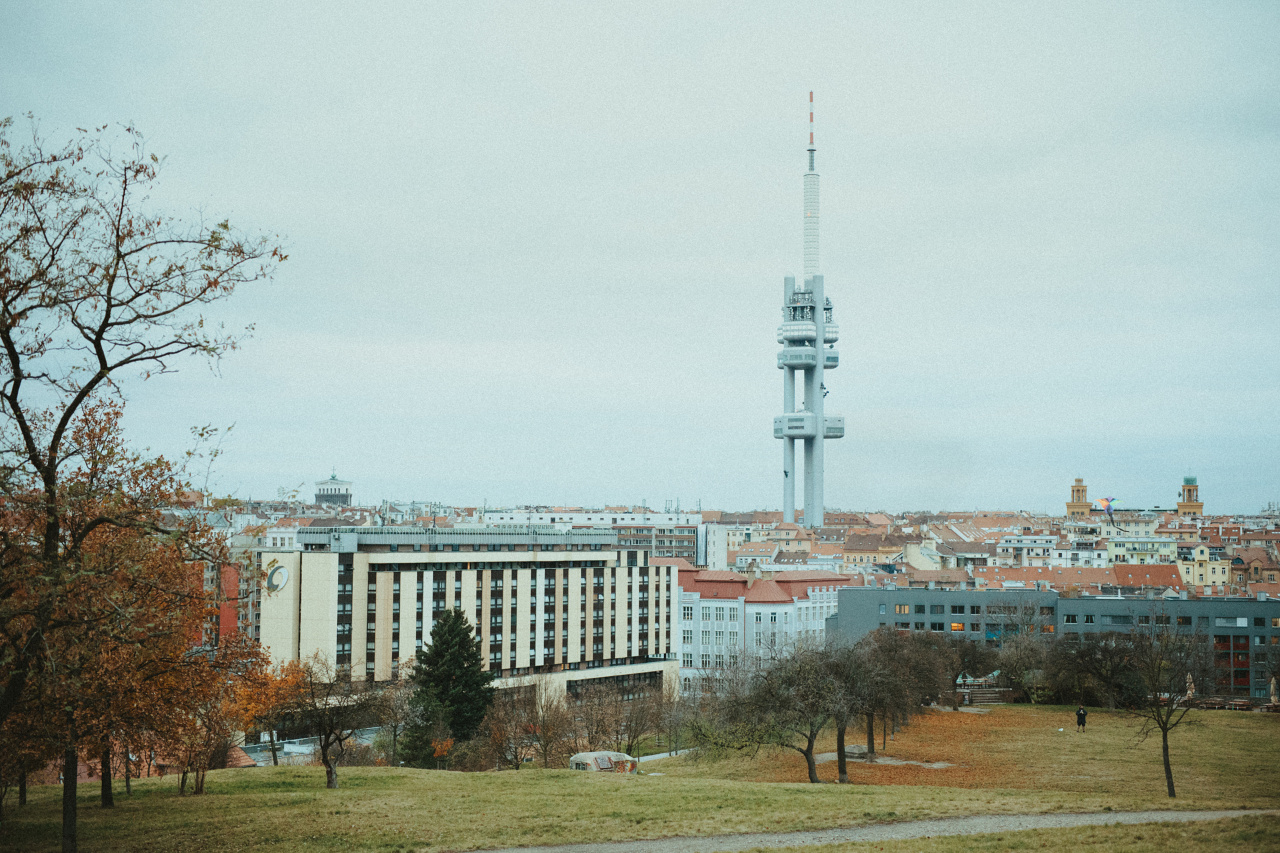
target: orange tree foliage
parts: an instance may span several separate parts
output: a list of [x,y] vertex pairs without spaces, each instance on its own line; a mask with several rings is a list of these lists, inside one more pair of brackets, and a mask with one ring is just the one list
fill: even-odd
[[[207,589],[197,565],[227,563],[223,547],[197,514],[165,514],[190,487],[169,462],[131,453],[121,437],[119,379],[162,375],[186,354],[215,358],[236,345],[238,334],[206,321],[203,310],[245,283],[268,277],[284,255],[264,239],[242,237],[225,222],[184,221],[155,210],[149,200],[161,163],[132,128],[123,129],[124,146],[114,145],[104,127],[52,149],[35,133],[23,144],[11,143],[12,121],[0,122],[0,728],[15,714],[46,708],[57,723],[62,759],[73,768],[82,741],[164,708],[161,673],[182,670],[185,652],[212,640],[207,627],[220,585]],[[67,773],[64,794],[62,849],[75,850],[75,773]],[[220,651],[203,649],[213,661],[224,659]]]
[[254,728],[265,729],[269,736],[273,764],[278,764],[277,731],[285,720],[298,716],[303,690],[305,673],[301,664],[295,660],[274,668],[261,667],[243,682],[237,704],[237,718],[240,728],[246,732]]

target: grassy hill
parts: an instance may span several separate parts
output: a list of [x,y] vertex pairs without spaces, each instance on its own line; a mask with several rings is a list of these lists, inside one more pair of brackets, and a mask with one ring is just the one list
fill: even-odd
[[[257,768],[211,772],[205,796],[178,798],[176,778],[140,781],[131,797],[118,793],[116,810],[98,809],[93,785],[81,788],[82,851],[326,851],[447,850],[759,831],[783,831],[953,815],[1181,808],[1274,808],[1280,805],[1280,716],[1223,712],[1202,712],[1196,726],[1174,733],[1173,751],[1180,796],[1172,802],[1164,794],[1158,742],[1134,744],[1135,723],[1119,714],[1091,713],[1089,733],[1079,736],[1068,723],[1070,709],[1007,707],[983,716],[943,712],[922,716],[890,744],[888,753],[900,758],[951,762],[955,768],[935,771],[913,765],[854,767],[858,785],[812,785],[788,780],[794,754],[765,750],[753,758],[736,755],[719,760],[668,759],[644,765],[649,774],[630,777],[560,770],[470,774],[402,769],[343,768],[340,790],[326,791],[321,768]],[[47,850],[57,841],[60,788],[34,789],[29,806],[18,812],[9,799],[2,831],[5,850]],[[835,763],[821,765],[825,777],[834,775]]]

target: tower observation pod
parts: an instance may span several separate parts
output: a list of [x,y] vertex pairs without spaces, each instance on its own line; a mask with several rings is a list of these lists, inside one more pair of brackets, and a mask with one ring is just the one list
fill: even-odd
[[[824,372],[838,367],[839,355],[833,345],[838,341],[839,331],[834,321],[832,303],[826,298],[823,277],[819,270],[819,176],[815,169],[815,152],[813,118],[813,94],[809,93],[809,129],[808,172],[804,174],[804,278],[799,287],[792,275],[784,279],[783,321],[778,329],[777,340],[783,347],[777,358],[777,366],[783,370],[783,415],[774,418],[774,437],[783,440],[783,510],[785,522],[796,522],[796,440],[803,441],[804,525],[810,528],[822,527],[824,522],[823,492],[824,440],[844,437],[844,417],[825,415],[824,401],[827,391],[823,380]],[[803,402],[797,407],[797,372],[801,379]]]

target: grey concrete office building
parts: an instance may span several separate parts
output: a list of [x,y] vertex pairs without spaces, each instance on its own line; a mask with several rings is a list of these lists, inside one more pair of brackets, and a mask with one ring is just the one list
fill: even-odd
[[1280,599],[1264,597],[1187,599],[1178,597],[1114,596],[1061,597],[1057,592],[1037,590],[954,590],[888,587],[847,588],[839,591],[837,613],[826,620],[828,642],[855,642],[880,627],[893,627],[900,630],[952,634],[998,645],[1003,637],[1017,630],[1033,630],[1070,640],[1084,634],[1114,631],[1123,633],[1166,622],[1177,630],[1202,634],[1213,645],[1217,681],[1214,694],[1268,698],[1270,677],[1257,666],[1260,651],[1275,652],[1280,645]]
[[[834,323],[832,303],[825,296],[824,278],[819,272],[819,176],[816,172],[813,121],[813,95],[810,91],[810,125],[807,172],[804,176],[804,280],[798,288],[792,275],[784,279],[783,321],[778,329],[777,340],[783,347],[777,357],[777,366],[784,371],[783,414],[774,418],[774,437],[783,440],[783,513],[785,522],[795,523],[796,505],[795,441],[803,440],[804,490],[804,525],[817,529],[824,524],[823,490],[824,440],[844,437],[844,417],[825,416],[824,401],[827,391],[823,378],[825,371],[839,366],[839,354],[834,345],[839,336],[838,326]],[[804,402],[797,410],[796,395],[796,371],[802,372]]]

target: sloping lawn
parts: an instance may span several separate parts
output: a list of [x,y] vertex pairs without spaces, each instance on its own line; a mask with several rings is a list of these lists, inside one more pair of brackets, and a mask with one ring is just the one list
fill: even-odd
[[[1090,731],[1082,736],[1063,724],[1070,709],[1007,707],[982,716],[951,712],[922,716],[890,744],[889,754],[906,759],[956,762],[950,770],[851,764],[859,784],[842,786],[771,780],[803,777],[803,761],[794,753],[762,751],[753,759],[737,755],[718,761],[671,758],[642,765],[648,774],[630,777],[562,771],[530,771],[473,774],[381,768],[342,769],[340,790],[324,790],[322,768],[256,768],[212,772],[203,797],[177,797],[176,778],[138,781],[130,798],[117,788],[117,808],[105,812],[96,806],[96,786],[82,786],[80,822],[82,851],[308,851],[448,850],[760,831],[786,831],[887,821],[978,814],[1190,808],[1277,807],[1280,775],[1273,757],[1280,753],[1280,716],[1208,711],[1201,726],[1175,733],[1174,758],[1180,797],[1170,801],[1164,794],[1158,742],[1131,747],[1135,726],[1120,715],[1090,714]],[[57,845],[60,788],[34,788],[29,806],[17,811],[11,793],[0,833],[6,850],[46,850]],[[821,766],[825,778],[834,778],[835,762]]]

